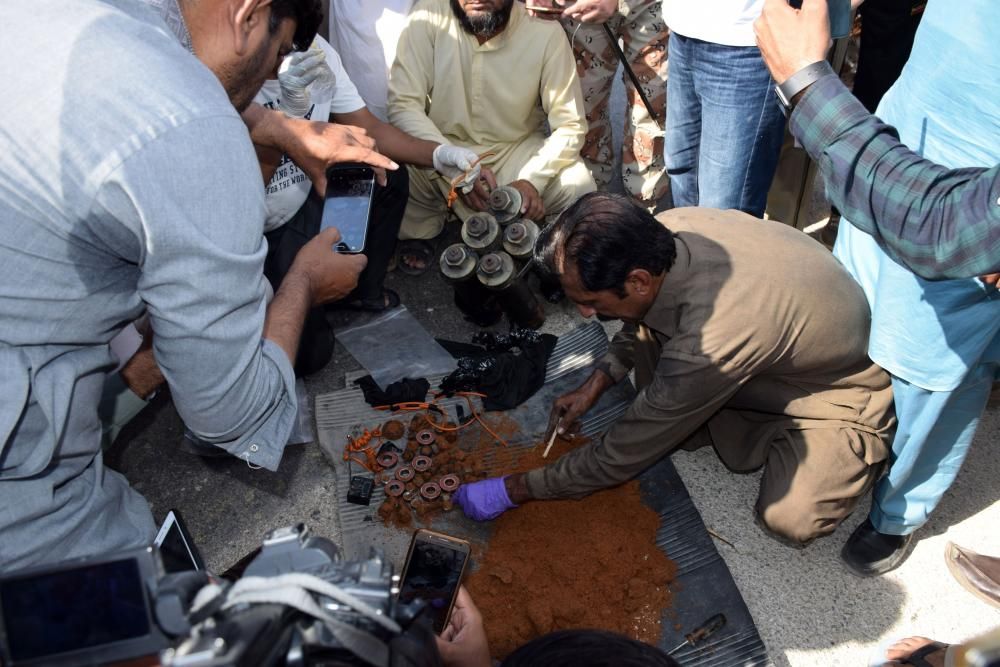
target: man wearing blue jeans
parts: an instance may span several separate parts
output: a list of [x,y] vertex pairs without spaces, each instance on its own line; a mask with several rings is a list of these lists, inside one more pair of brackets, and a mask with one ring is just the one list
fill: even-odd
[[[776,101],[771,78],[754,40],[753,23],[762,10],[763,0],[663,0],[663,17],[671,32],[669,51],[670,72],[667,85],[667,121],[665,135],[665,161],[675,207],[694,206],[741,210],[761,218],[765,209],[767,195],[776,169],[784,131],[784,118]],[[850,6],[847,0],[830,0],[834,36],[845,33]]]

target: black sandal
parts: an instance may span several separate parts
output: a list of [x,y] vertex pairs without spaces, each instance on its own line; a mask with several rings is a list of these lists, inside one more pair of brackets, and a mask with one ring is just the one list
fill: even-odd
[[[904,665],[911,665],[915,667],[932,667],[931,663],[924,659],[928,656],[939,651],[947,651],[950,645],[940,642],[932,642],[914,651],[908,656],[897,661]],[[945,664],[944,660],[940,664]]]
[[382,292],[378,297],[371,299],[359,299],[341,303],[342,308],[351,310],[371,312],[383,312],[398,307],[401,302],[399,295],[394,290],[387,288],[383,288]]
[[[400,240],[397,245],[396,256],[396,267],[405,274],[413,276],[419,276],[426,272],[432,265],[435,253],[433,245],[429,241],[418,239]],[[414,261],[423,263],[423,266],[413,266]],[[410,262],[405,261],[403,257],[410,257]]]

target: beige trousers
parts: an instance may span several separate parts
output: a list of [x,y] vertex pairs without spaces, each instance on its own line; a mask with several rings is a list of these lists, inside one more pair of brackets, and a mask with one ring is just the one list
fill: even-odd
[[[433,169],[409,167],[410,193],[399,235],[399,239],[431,239],[437,237],[443,229],[448,213],[446,201],[451,184]],[[582,161],[567,167],[555,175],[540,194],[544,203],[547,219],[552,219],[583,195],[596,190],[596,184]],[[501,155],[482,162],[494,172],[498,184],[502,185],[517,180],[521,168],[542,146],[545,138],[533,134],[516,146],[512,147]],[[460,197],[455,203],[452,209],[461,222],[476,212],[464,204]]]

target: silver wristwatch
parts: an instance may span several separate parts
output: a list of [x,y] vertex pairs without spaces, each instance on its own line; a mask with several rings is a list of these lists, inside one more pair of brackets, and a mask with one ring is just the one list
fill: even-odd
[[790,116],[793,107],[792,100],[801,92],[817,80],[825,75],[835,73],[826,59],[809,65],[796,72],[782,83],[775,85],[775,92],[782,111],[786,117]]

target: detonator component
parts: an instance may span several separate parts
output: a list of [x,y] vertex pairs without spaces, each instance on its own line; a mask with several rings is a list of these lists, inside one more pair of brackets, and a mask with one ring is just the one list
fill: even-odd
[[427,482],[420,487],[420,493],[426,500],[432,500],[438,497],[441,493],[441,488],[436,482]]
[[525,218],[509,224],[504,231],[503,238],[503,249],[515,259],[527,259],[532,255],[540,230],[534,222]]
[[423,446],[427,446],[432,444],[435,440],[435,436],[434,432],[428,429],[419,431],[416,435],[416,439],[417,443]]
[[469,217],[462,226],[461,235],[463,242],[472,249],[481,252],[487,252],[500,246],[500,228],[497,220],[494,216],[487,213],[478,213]]
[[458,243],[449,246],[440,256],[439,264],[442,275],[450,281],[457,282],[465,281],[474,276],[479,257],[475,251],[463,244]]
[[497,299],[512,322],[520,326],[536,329],[544,323],[545,313],[539,301],[528,285],[518,275],[512,257],[503,250],[483,256],[477,268],[477,279],[486,287],[495,292]]
[[350,478],[349,487],[346,500],[350,503],[361,505],[369,505],[374,487],[374,478],[356,475]]
[[398,463],[399,458],[396,453],[387,451],[379,454],[376,459],[377,463],[383,468],[390,468],[394,466]]
[[489,207],[498,223],[505,224],[515,219],[520,215],[523,202],[521,194],[517,189],[507,185],[503,186],[499,186],[490,193],[489,202]]
[[458,476],[454,474],[448,474],[439,479],[438,483],[442,491],[450,493],[456,490],[460,484],[460,480]]
[[432,465],[432,460],[429,456],[419,455],[414,457],[411,463],[413,469],[418,472],[422,472],[428,470]]

